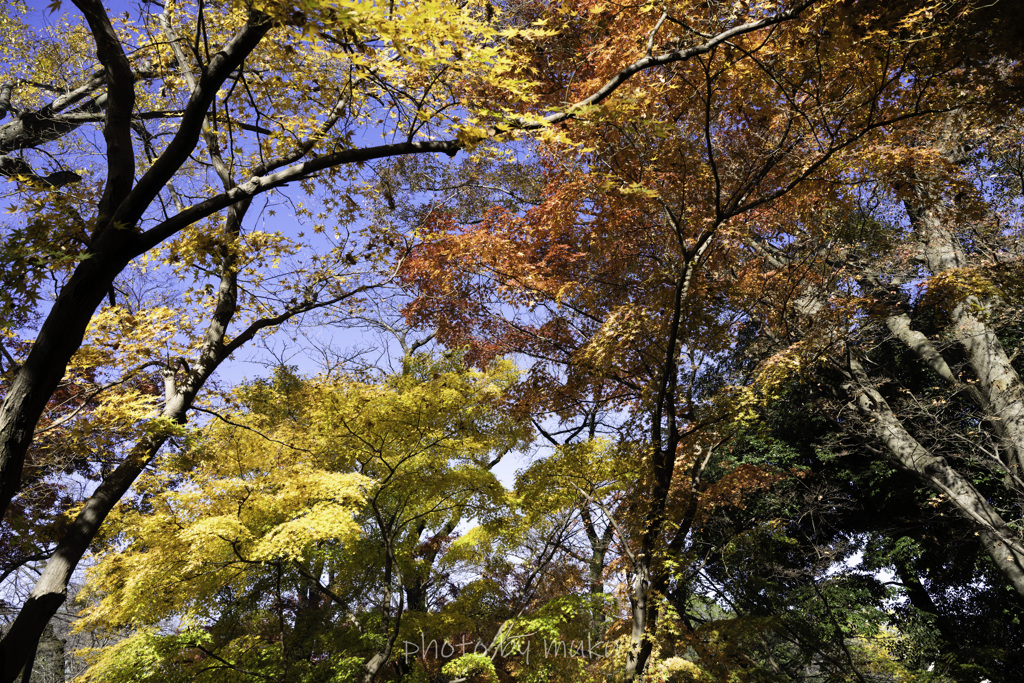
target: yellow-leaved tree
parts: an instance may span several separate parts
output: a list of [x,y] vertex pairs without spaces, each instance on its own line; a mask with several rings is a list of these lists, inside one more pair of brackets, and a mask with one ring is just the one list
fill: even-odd
[[242,409],[209,424],[183,453],[163,457],[159,473],[143,476],[140,500],[116,510],[107,545],[91,573],[86,592],[89,606],[78,628],[131,635],[112,646],[94,652],[86,680],[372,680],[391,659],[408,597],[445,588],[425,559],[431,546],[445,546],[459,522],[501,505],[506,492],[490,471],[503,455],[530,439],[529,426],[505,414],[502,404],[518,373],[510,363],[500,361],[485,371],[467,371],[458,357],[409,356],[401,372],[372,381],[352,378],[303,380],[284,369],[271,381],[249,385],[238,391]]

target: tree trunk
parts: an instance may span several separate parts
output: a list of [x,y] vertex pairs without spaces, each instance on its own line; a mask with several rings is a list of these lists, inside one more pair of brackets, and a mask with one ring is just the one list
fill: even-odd
[[133,187],[134,153],[131,143],[131,115],[134,105],[134,77],[101,2],[94,0],[77,0],[96,41],[98,57],[105,68],[108,90],[104,136],[107,144],[108,178],[98,209],[97,223],[87,253],[57,297],[24,363],[0,407],[0,519],[19,488],[24,460],[40,416],[84,336],[87,325],[115,279],[131,260],[149,247],[136,235],[136,227],[149,206],[195,149],[208,111],[219,89],[231,72],[238,68],[271,27],[265,19],[246,25],[214,55],[188,101],[179,128],[165,150]]
[[628,589],[631,619],[630,647],[627,653],[624,672],[626,681],[631,681],[644,673],[652,648],[651,634],[656,622],[656,612],[650,602],[651,574],[651,561],[649,553],[639,557],[632,568]]
[[[166,433],[147,434],[137,442],[128,455],[103,481],[88,499],[60,541],[11,627],[0,642],[0,683],[10,683],[27,662],[44,629],[66,598],[68,584],[79,563],[111,510],[128,491],[169,437]],[[229,250],[224,250],[221,283],[218,295],[218,303],[207,329],[205,341],[194,369],[179,386],[175,379],[177,364],[163,369],[165,404],[160,416],[173,423],[184,424],[193,402],[205,382],[230,352],[223,345],[228,325],[237,310],[237,274],[234,266],[235,258]],[[225,223],[225,233],[229,238],[237,235],[249,203],[245,203],[229,211]]]
[[[989,419],[1006,453],[1006,464],[1018,476],[1024,475],[1024,386],[995,332],[987,322],[1003,303],[997,297],[969,294],[951,312],[953,334],[966,351],[968,360],[977,381],[977,391],[971,394]],[[945,178],[930,178],[919,172],[913,179],[913,195],[904,202],[920,246],[921,258],[934,277],[968,265],[968,259],[956,231],[960,219],[953,199],[949,198]],[[959,135],[947,132],[938,150],[948,162],[957,163]]]
[[879,392],[867,383],[862,369],[855,359],[850,360],[855,380],[849,387],[859,412],[865,417],[874,436],[885,445],[893,461],[915,475],[930,488],[943,495],[968,519],[978,526],[983,547],[1017,593],[1024,598],[1024,548],[999,514],[973,485],[942,458],[934,456],[909,434]]
[[90,252],[90,257],[80,263],[56,299],[24,363],[18,371],[0,407],[0,519],[5,514],[11,500],[19,490],[23,465],[37,423],[47,403],[63,376],[68,363],[81,344],[87,327],[117,274],[126,266],[132,255],[125,250],[117,250],[112,256],[109,251]]
[[0,681],[9,683],[15,680],[27,662],[28,654],[35,646],[50,620],[66,599],[67,587],[72,575],[109,512],[129,489],[166,440],[167,436],[154,435],[143,438],[134,448],[131,453],[100,485],[88,500],[60,542],[14,622],[0,643],[0,659],[2,666]]

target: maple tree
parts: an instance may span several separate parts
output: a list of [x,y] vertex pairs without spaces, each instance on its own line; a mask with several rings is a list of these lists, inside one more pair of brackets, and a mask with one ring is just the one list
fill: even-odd
[[[887,181],[907,204],[913,229],[903,244],[921,243],[937,274],[965,262],[958,250],[975,248],[953,245],[940,212],[949,163],[916,133],[945,120],[970,120],[966,113],[1016,82],[1013,62],[997,68],[1002,53],[961,50],[988,13],[971,5],[868,4],[854,8],[815,4],[796,22],[732,40],[693,59],[634,79],[621,89],[613,106],[591,110],[558,140],[538,147],[534,187],[510,186],[504,194],[520,200],[468,215],[455,199],[478,185],[501,178],[470,163],[442,201],[434,198],[413,218],[426,241],[403,271],[417,298],[406,310],[411,321],[438,327],[438,338],[451,345],[469,344],[476,354],[525,353],[537,360],[530,370],[538,406],[571,420],[572,402],[596,390],[615,395],[613,404],[635,418],[631,428],[647,431],[636,526],[636,560],[629,571],[633,632],[626,677],[642,674],[653,649],[660,599],[671,577],[663,558],[681,553],[696,522],[696,506],[711,452],[783,390],[794,375],[835,349],[850,354],[849,387],[894,462],[917,471],[979,523],[992,557],[1015,586],[1018,542],[983,496],[973,493],[899,433],[859,363],[849,332],[865,301],[844,288],[865,285],[854,264],[900,257],[891,234],[869,241],[866,229],[844,231],[843,221],[865,197],[874,173],[897,170]],[[1021,403],[1018,377],[976,310],[990,290],[969,296],[953,314],[960,343],[971,348],[985,404],[1008,452]],[[599,66],[616,62],[616,50],[644,49],[635,42],[610,40],[580,68],[576,39],[609,24],[643,20],[610,6],[566,17],[564,30],[537,54],[547,64],[560,58],[573,78],[551,84],[549,91],[570,100],[604,77]],[[733,15],[693,8],[684,17],[664,13],[651,37],[682,41]],[[761,362],[744,374],[729,369],[736,331],[757,329]],[[1014,241],[1014,227],[989,228],[989,254]],[[959,154],[965,144],[939,127],[939,138]],[[935,357],[919,333],[909,335],[925,360]],[[1007,218],[992,218],[989,225],[1007,226]]]
[[[466,371],[455,358],[442,360],[407,356],[402,373],[372,382],[353,379],[301,380],[285,371],[272,383],[251,385],[240,392],[243,410],[211,423],[183,453],[169,456],[156,473],[139,481],[140,500],[124,507],[108,531],[113,546],[90,572],[89,589],[95,596],[79,628],[131,629],[132,636],[98,653],[85,680],[130,680],[157,675],[163,680],[271,675],[290,681],[342,675],[371,682],[390,660],[402,625],[406,594],[422,588],[433,571],[420,550],[445,539],[463,517],[485,514],[505,493],[489,469],[529,435],[528,425],[501,415],[503,397],[517,377],[509,363],[497,364],[485,372]],[[172,616],[181,626],[172,633],[154,628]]]
[[[736,39],[674,67],[630,82],[612,107],[593,111],[564,135],[585,150],[570,157],[557,140],[539,151],[538,169],[544,174],[534,205],[491,209],[464,228],[459,213],[433,203],[420,221],[430,238],[403,272],[419,296],[407,310],[412,321],[438,327],[438,338],[453,345],[470,344],[478,353],[521,352],[539,358],[529,372],[548,411],[568,395],[601,390],[614,396],[611,405],[634,416],[633,430],[646,431],[642,470],[636,485],[644,494],[633,504],[635,553],[629,573],[633,649],[627,660],[627,677],[642,674],[652,651],[658,612],[656,596],[667,592],[671,574],[663,558],[681,553],[696,522],[699,498],[712,492],[703,477],[717,450],[748,410],[749,394],[721,392],[718,375],[745,312],[730,304],[732,281],[744,243],[778,240],[752,230],[746,219],[771,212],[782,199],[798,206],[819,202],[822,179],[860,152],[872,133],[945,108],[944,93],[916,75],[926,42],[894,43],[882,28],[919,32],[918,17],[841,11],[837,6],[815,5],[805,13],[803,22]],[[683,41],[686,30],[722,22],[728,17],[693,8],[659,39]],[[595,24],[620,17],[610,7],[592,17]],[[578,82],[565,87],[587,89],[591,84],[577,73]],[[879,57],[851,62],[852,51]],[[761,371],[770,383],[772,367]],[[513,305],[516,316],[501,315]]]

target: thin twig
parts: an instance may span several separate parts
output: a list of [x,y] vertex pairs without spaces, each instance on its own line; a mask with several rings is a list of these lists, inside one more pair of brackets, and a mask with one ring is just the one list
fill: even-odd
[[225,417],[216,411],[196,406],[191,406],[193,410],[211,415],[224,422],[232,426],[250,431],[256,434],[267,441],[279,444],[294,450],[307,453],[312,452],[308,449],[294,446],[288,443],[270,437],[254,427],[235,422]]
[[646,53],[646,57],[651,57],[653,52],[654,42],[656,34],[668,17],[667,11],[664,11],[649,35]]
[[101,393],[107,390],[122,384],[131,379],[135,374],[144,369],[151,366],[166,366],[162,361],[149,361],[133,369],[124,377],[117,381],[100,387],[88,394],[84,397],[81,404],[72,412],[44,428],[35,431],[36,436],[47,432],[63,425],[70,421],[88,405],[88,403]]

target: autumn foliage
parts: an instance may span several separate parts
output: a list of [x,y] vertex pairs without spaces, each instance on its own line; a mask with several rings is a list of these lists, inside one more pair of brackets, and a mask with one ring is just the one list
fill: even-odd
[[[0,227],[0,508],[0,570],[11,615],[0,645],[0,680],[28,678],[83,563],[89,578],[74,607],[78,637],[106,638],[74,659],[84,680],[476,681],[635,680],[1009,680],[1024,641],[1015,613],[1024,597],[1024,386],[1021,382],[1021,8],[966,0],[610,3],[606,1],[171,2],[112,13],[94,0],[77,0],[46,24],[20,3],[0,15],[0,173],[8,216]],[[237,382],[223,371],[247,351],[274,368],[270,379]],[[330,329],[341,324],[366,332],[360,353],[334,349]]]

